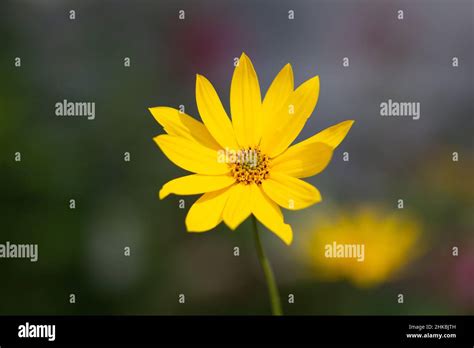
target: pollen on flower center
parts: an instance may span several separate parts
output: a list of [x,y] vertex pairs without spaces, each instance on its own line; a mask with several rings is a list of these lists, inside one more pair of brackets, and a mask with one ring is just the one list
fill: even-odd
[[262,154],[261,150],[257,147],[254,148],[250,147],[247,149],[241,149],[239,152],[235,162],[229,164],[231,168],[231,175],[235,178],[238,183],[247,184],[255,183],[259,186],[269,175],[269,158],[266,154]]

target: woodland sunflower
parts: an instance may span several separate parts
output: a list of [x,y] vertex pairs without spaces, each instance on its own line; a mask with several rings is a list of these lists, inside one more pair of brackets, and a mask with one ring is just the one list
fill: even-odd
[[196,79],[196,101],[202,123],[175,108],[159,106],[148,109],[168,134],[157,135],[154,140],[167,157],[175,164],[193,174],[177,178],[166,183],[158,193],[161,200],[170,194],[185,195],[204,194],[190,207],[185,222],[188,232],[202,232],[211,230],[223,221],[232,231],[251,215],[279,237],[288,245],[292,243],[293,235],[291,226],[285,223],[280,207],[292,210],[299,210],[321,201],[321,195],[318,189],[301,179],[318,174],[328,165],[334,149],[342,142],[354,121],[348,120],[330,127],[299,143],[292,145],[316,106],[320,87],[318,76],[312,77],[295,89],[292,67],[289,63],[283,67],[271,84],[262,101],[258,78],[250,59],[243,52],[233,73],[230,91],[230,119],[210,81],[200,74]]

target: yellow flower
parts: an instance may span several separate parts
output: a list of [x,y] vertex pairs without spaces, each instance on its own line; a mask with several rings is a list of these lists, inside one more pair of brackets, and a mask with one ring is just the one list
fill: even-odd
[[322,200],[317,188],[300,179],[316,175],[328,165],[334,149],[344,138],[354,121],[345,121],[329,128],[298,144],[290,146],[298,135],[316,106],[319,93],[319,76],[313,77],[294,90],[293,71],[288,63],[275,78],[262,101],[258,79],[250,59],[243,53],[233,75],[230,92],[230,110],[233,119],[229,118],[212,84],[204,76],[196,75],[196,102],[203,123],[173,108],[167,107],[155,107],[149,109],[153,116],[163,127],[167,134],[156,136],[154,140],[167,157],[178,166],[195,174],[171,180],[162,187],[159,194],[161,200],[170,194],[186,195],[203,194],[189,210],[185,221],[188,232],[201,232],[210,230],[222,221],[234,231],[251,213],[264,225],[289,245],[292,241],[292,227],[285,223],[279,206],[293,210],[303,209]]
[[306,260],[318,276],[331,280],[348,279],[358,286],[363,287],[370,287],[381,283],[389,279],[411,261],[420,253],[421,247],[416,243],[420,240],[421,229],[420,224],[413,218],[395,213],[389,214],[373,207],[364,207],[353,213],[344,214],[336,221],[327,219],[319,220],[316,227],[310,229],[310,242],[304,246]]

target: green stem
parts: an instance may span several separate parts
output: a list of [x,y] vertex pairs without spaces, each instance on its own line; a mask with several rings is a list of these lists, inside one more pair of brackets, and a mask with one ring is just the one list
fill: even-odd
[[283,315],[278,288],[275,279],[270,263],[268,259],[265,254],[260,238],[256,218],[252,216],[254,232],[257,254],[264,273],[268,289],[272,311],[272,315],[279,316]]

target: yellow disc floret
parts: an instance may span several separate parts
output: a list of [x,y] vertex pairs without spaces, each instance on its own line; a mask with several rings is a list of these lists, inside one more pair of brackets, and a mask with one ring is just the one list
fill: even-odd
[[249,184],[253,183],[260,185],[269,175],[269,157],[261,152],[260,148],[250,148],[240,150],[235,162],[229,164],[231,168],[231,175],[235,178],[238,183]]

